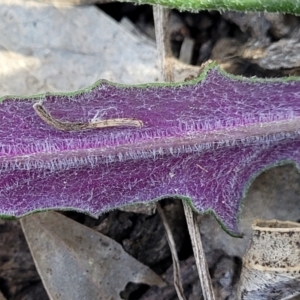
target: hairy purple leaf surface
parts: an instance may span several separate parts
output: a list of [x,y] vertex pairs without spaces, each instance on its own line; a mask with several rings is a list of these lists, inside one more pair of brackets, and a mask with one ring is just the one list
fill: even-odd
[[[263,170],[275,165],[293,161],[298,164],[300,160],[300,81],[296,78],[289,78],[272,80],[245,79],[227,75],[212,63],[196,81],[173,84],[152,84],[136,86],[127,86],[100,81],[90,88],[71,94],[47,94],[24,98],[7,96],[0,101],[0,160],[1,164],[0,213],[7,216],[21,216],[35,211],[51,209],[72,209],[96,216],[106,211],[125,205],[152,201],[171,196],[183,198],[189,201],[198,212],[211,211],[230,233],[238,234],[237,220],[240,202],[252,180]],[[46,109],[56,120],[74,122],[92,122],[98,119],[133,118],[143,121],[143,128],[127,127],[115,127],[67,132],[58,130],[43,121],[34,111],[33,104],[41,101]]]

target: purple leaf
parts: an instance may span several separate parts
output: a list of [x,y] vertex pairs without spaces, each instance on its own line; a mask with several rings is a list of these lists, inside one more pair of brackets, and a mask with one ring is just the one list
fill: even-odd
[[[95,216],[112,209],[133,203],[154,201],[171,195],[188,200],[198,212],[212,211],[230,233],[238,234],[237,218],[240,202],[252,180],[263,170],[279,164],[292,161],[299,163],[300,159],[299,147],[300,109],[300,80],[293,78],[270,80],[245,79],[227,75],[212,64],[203,73],[198,81],[178,84],[154,84],[135,86],[128,86],[101,81],[90,88],[73,94],[52,94],[40,95],[29,98],[5,97],[0,105],[1,175],[0,214],[11,216],[21,216],[34,211],[50,209],[71,209],[88,213]],[[120,118],[126,118],[143,121],[143,127],[122,126],[66,132],[57,129],[43,121],[34,110],[33,104],[42,102],[43,106],[54,119],[64,122],[79,122],[84,123]]]

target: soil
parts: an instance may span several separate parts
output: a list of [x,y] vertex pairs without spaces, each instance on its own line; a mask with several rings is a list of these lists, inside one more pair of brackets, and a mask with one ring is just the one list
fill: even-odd
[[[186,39],[192,40],[193,44],[191,50],[190,61],[191,65],[200,65],[210,59],[218,61],[225,70],[231,73],[244,76],[271,77],[277,77],[291,75],[300,75],[300,66],[292,62],[284,67],[274,68],[272,63],[285,47],[284,41],[299,40],[300,18],[289,15],[259,14],[247,14],[228,12],[222,14],[218,12],[182,13],[174,10],[171,14],[170,24],[172,48],[175,57],[180,57],[181,49]],[[119,242],[128,253],[161,275],[169,284],[164,288],[150,287],[145,285],[129,284],[121,294],[122,299],[156,299],[165,300],[178,299],[172,283],[172,260],[165,234],[164,226],[157,212],[152,215],[115,210],[96,219],[77,213],[67,213],[66,215],[85,225],[96,229]],[[34,264],[20,226],[18,220],[0,220],[0,289],[6,299],[19,300],[43,300],[48,298]],[[174,236],[181,265],[181,271],[186,298],[190,300],[195,299],[202,299],[201,289],[195,265],[181,201],[177,199],[166,199],[161,202]],[[217,248],[207,252],[207,259],[217,299],[235,299],[234,289],[239,278],[241,266],[241,257],[229,256],[224,250]],[[154,39],[154,29],[152,11],[151,6],[137,6],[129,4],[112,3],[98,6],[118,21],[125,17],[129,18],[143,33]],[[257,56],[257,50],[263,53],[272,45],[277,46],[270,56],[269,62],[262,63]],[[284,43],[278,46],[279,41]]]

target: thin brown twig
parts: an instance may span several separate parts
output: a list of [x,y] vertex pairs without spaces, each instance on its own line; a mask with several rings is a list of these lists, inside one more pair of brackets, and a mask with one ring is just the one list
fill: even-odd
[[[170,39],[168,27],[168,22],[169,18],[170,10],[161,6],[157,5],[153,7],[155,27],[156,41],[161,74],[164,81],[170,82],[174,81],[173,74],[173,68],[171,48],[170,43]],[[168,242],[171,252],[173,264],[173,268],[174,286],[179,300],[185,300],[184,292],[182,282],[180,271],[180,267],[175,244],[172,233],[170,229],[165,216],[161,207],[159,203],[157,203],[157,210],[160,215],[164,225],[167,237]]]
[[189,232],[191,239],[194,254],[197,268],[202,289],[204,300],[215,300],[215,298],[213,290],[210,276],[206,260],[204,251],[202,245],[200,232],[199,227],[197,223],[196,218],[190,206],[187,202],[183,200],[183,205],[187,223]]
[[[168,27],[168,19],[170,10],[162,7],[163,6],[154,6],[154,15],[156,39],[159,58],[160,58],[160,66],[164,81],[173,82],[173,68],[169,34]],[[198,272],[205,300],[214,300],[215,298],[205,256],[202,246],[200,233],[197,222],[195,220],[191,207],[184,200],[183,202],[184,210],[192,243]],[[181,278],[177,276],[174,271],[174,283],[176,288],[176,280]],[[206,171],[208,171],[199,165],[197,166]],[[174,265],[174,269],[175,271],[175,263]]]
[[41,103],[34,103],[33,107],[38,116],[46,123],[51,126],[59,130],[66,131],[79,131],[83,130],[99,128],[122,127],[137,127],[141,128],[143,125],[143,121],[131,118],[119,118],[103,120],[98,120],[91,122],[71,122],[58,120],[53,117],[45,108]]
[[168,25],[170,10],[159,5],[155,5],[153,8],[155,27],[156,42],[157,46],[159,62],[160,64],[160,68],[163,78],[165,82],[174,82],[173,73],[173,64],[169,30]]
[[181,278],[179,261],[176,248],[175,242],[170,228],[162,208],[159,202],[157,204],[157,210],[162,220],[163,224],[165,228],[167,239],[170,249],[172,257],[173,264],[173,268],[174,284],[177,295],[179,299],[180,300],[186,300],[185,295],[184,297],[184,292]]

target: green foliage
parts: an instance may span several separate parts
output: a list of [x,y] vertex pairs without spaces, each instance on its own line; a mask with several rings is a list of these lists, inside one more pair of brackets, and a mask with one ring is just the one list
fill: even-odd
[[241,11],[251,11],[274,12],[289,13],[293,14],[298,15],[300,14],[300,0],[265,0],[267,1],[259,0],[139,0],[127,1],[121,0],[121,2],[134,2],[138,4],[150,4],[154,5],[158,4],[166,7],[178,9],[182,11],[189,11],[196,12],[202,10],[217,10],[222,11],[226,10]]

